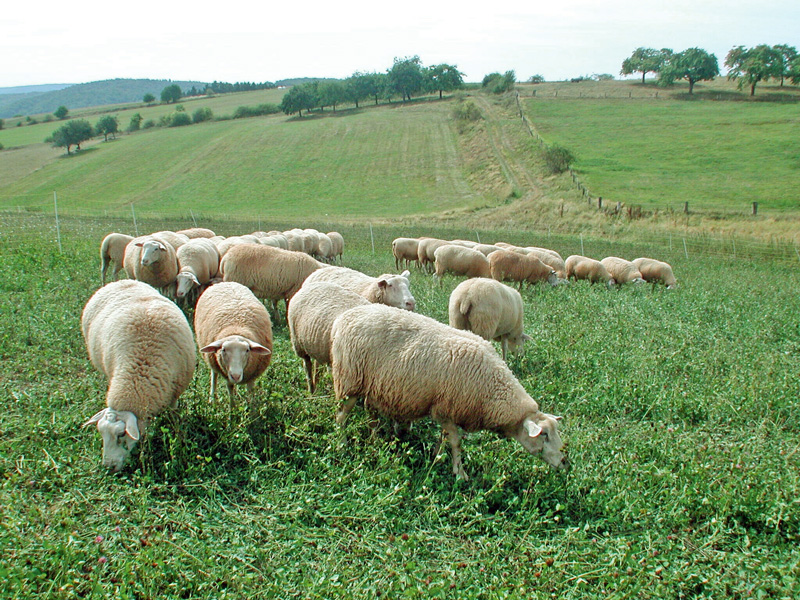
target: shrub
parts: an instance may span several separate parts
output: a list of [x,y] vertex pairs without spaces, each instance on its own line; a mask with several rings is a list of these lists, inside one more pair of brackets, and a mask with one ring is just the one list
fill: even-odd
[[142,129],[147,129],[152,128],[156,126],[156,122],[152,119],[148,119],[147,121],[146,119],[142,125]]
[[264,104],[260,104],[256,106],[239,106],[235,111],[233,115],[234,119],[253,117],[279,113],[280,109],[277,105],[266,103]]
[[140,130],[141,124],[143,119],[140,113],[135,113],[131,118],[130,123],[127,129],[128,132],[132,132]]
[[452,113],[453,118],[459,121],[467,121],[472,122],[480,120],[482,116],[480,109],[473,101],[469,100],[468,101],[460,102],[454,106]]
[[482,86],[492,93],[497,94],[504,93],[513,89],[516,82],[516,78],[515,71],[511,70],[501,75],[498,73],[493,73],[484,77],[482,84]]
[[206,121],[209,121],[213,119],[213,111],[209,108],[199,108],[195,110],[192,116],[192,120],[194,123],[198,123]]
[[568,169],[570,165],[575,159],[574,155],[567,149],[557,145],[553,145],[546,148],[544,152],[544,156],[546,164],[550,172],[554,174],[558,174],[562,173]]
[[528,79],[528,83],[537,84],[544,83],[545,79],[543,75],[537,74],[532,76]]
[[1,152],[4,148],[3,144],[1,142],[0,144],[0,150]]
[[192,124],[192,119],[187,113],[183,112],[177,112],[169,117],[168,121],[168,127],[176,127],[190,125]]

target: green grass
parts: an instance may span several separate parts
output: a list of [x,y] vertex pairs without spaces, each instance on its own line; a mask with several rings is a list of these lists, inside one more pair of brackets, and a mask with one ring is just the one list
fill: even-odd
[[525,108],[533,124],[545,140],[568,148],[577,158],[573,167],[594,196],[601,196],[610,203],[621,202],[653,209],[681,210],[687,200],[691,208],[746,213],[755,200],[761,209],[780,212],[797,212],[797,203],[792,184],[800,166],[800,120],[794,103],[688,101],[669,98],[657,100],[554,98],[525,98]]
[[[3,598],[86,598],[396,598],[650,598],[797,597],[800,593],[800,481],[798,477],[800,354],[796,265],[732,260],[694,253],[691,260],[650,242],[632,246],[584,238],[586,255],[651,255],[671,261],[682,287],[672,292],[659,288],[609,290],[585,285],[525,291],[526,331],[535,339],[510,366],[544,410],[560,414],[574,469],[567,474],[555,472],[511,442],[487,433],[471,435],[463,442],[469,483],[453,481],[447,453],[435,459],[439,433],[429,421],[420,422],[402,443],[387,433],[371,440],[365,410],[357,408],[343,434],[333,424],[334,403],[329,375],[314,398],[307,397],[301,363],[292,353],[286,328],[276,327],[275,359],[258,386],[253,410],[228,414],[227,399],[207,401],[208,372],[202,362],[176,416],[157,418],[131,467],[118,476],[101,472],[99,435],[80,425],[103,405],[105,383],[88,362],[79,327],[80,310],[99,283],[97,248],[106,231],[130,229],[130,222],[95,218],[61,219],[63,252],[59,252],[49,217],[0,214],[0,315],[0,543]],[[374,227],[375,254],[367,227],[333,224],[346,236],[345,263],[373,274],[394,270],[388,244],[398,234],[474,238],[474,232],[457,229]],[[410,277],[420,312],[445,321],[447,297],[459,280],[447,277],[441,286],[415,270]],[[481,231],[483,241],[544,242],[521,232]],[[254,222],[212,221],[204,223],[227,235],[255,230]],[[566,255],[580,250],[580,239],[553,235],[545,244]],[[186,222],[140,221],[142,231],[185,226]],[[295,214],[292,225],[331,225]],[[259,223],[264,228],[289,226],[290,222]]]

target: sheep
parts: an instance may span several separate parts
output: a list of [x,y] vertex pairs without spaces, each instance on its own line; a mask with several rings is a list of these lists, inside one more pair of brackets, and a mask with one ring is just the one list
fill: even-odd
[[558,430],[557,417],[540,412],[538,404],[530,397],[489,342],[472,333],[455,329],[428,317],[379,305],[354,307],[337,317],[332,328],[332,373],[336,400],[343,402],[336,414],[337,424],[343,426],[357,399],[364,398],[366,408],[405,424],[429,416],[442,426],[448,436],[452,453],[452,470],[456,477],[468,479],[461,460],[459,427],[465,431],[490,430],[515,439],[530,453],[541,454],[546,462],[556,468],[566,468],[568,464]]
[[496,251],[502,248],[496,245],[484,244],[477,244],[473,249],[477,250],[487,256]]
[[181,245],[182,245],[189,241],[190,238],[187,235],[167,230],[152,233],[151,235],[171,244],[176,251]]
[[220,261],[233,246],[241,244],[258,243],[258,239],[253,236],[230,236],[219,241],[215,244],[219,253]]
[[112,273],[112,277],[116,280],[118,272],[123,269],[125,250],[128,243],[134,239],[132,236],[120,233],[110,233],[103,238],[100,248],[101,268],[101,282],[104,286],[110,262],[114,264]]
[[233,281],[246,285],[259,298],[273,301],[277,319],[280,315],[277,310],[277,302],[283,299],[287,307],[290,300],[310,274],[326,265],[302,253],[258,244],[240,244],[232,247],[220,260],[220,270],[224,282]]
[[677,285],[677,281],[673,273],[672,268],[668,263],[649,258],[636,258],[632,262],[640,272],[644,280],[653,284],[660,283],[664,284],[669,289],[674,289]]
[[490,277],[489,261],[483,253],[473,249],[458,245],[447,244],[437,248],[434,253],[435,275],[440,281],[443,274],[448,273],[470,277]]
[[344,249],[344,239],[340,232],[332,231],[327,233],[328,237],[331,239],[333,248],[332,251],[332,256],[334,263],[338,256],[340,263],[342,258]]
[[224,282],[212,286],[200,296],[195,310],[194,325],[198,347],[211,370],[209,398],[214,399],[216,392],[217,375],[221,375],[226,381],[232,411],[236,385],[247,385],[248,393],[252,396],[256,380],[267,368],[271,361],[273,344],[271,320],[265,307],[247,287],[235,282]]
[[149,284],[156,288],[172,293],[178,271],[178,263],[175,249],[161,233],[138,237],[129,242],[126,248],[124,260],[124,268],[129,278],[135,279]]
[[324,233],[318,232],[318,241],[316,257],[320,260],[330,263],[333,259],[333,243],[330,237]]
[[219,254],[216,246],[208,238],[201,237],[192,239],[177,250],[176,254],[179,267],[179,271],[176,277],[177,287],[176,296],[181,299],[194,289],[207,284],[217,275],[219,268]]
[[406,268],[409,262],[415,262],[419,266],[418,248],[420,239],[401,237],[392,240],[392,253],[395,259],[396,267],[399,271],[401,265],[400,263],[404,261]]
[[331,266],[312,273],[306,281],[310,283],[320,281],[325,281],[335,283],[366,298],[369,302],[382,304],[411,311],[415,310],[415,300],[410,290],[408,277],[411,273],[407,270],[398,275],[394,274],[383,274],[378,277],[372,277],[356,270],[337,266]]
[[108,379],[106,407],[84,423],[84,427],[95,423],[103,439],[103,465],[114,471],[119,471],[146,430],[149,421],[164,410],[174,405],[191,380],[196,366],[196,355],[192,333],[186,318],[178,307],[148,284],[132,280],[122,280],[108,284],[94,293],[82,310],[81,327],[91,363]]
[[501,345],[503,361],[508,352],[516,353],[521,349],[523,342],[532,339],[523,332],[523,302],[519,292],[493,279],[473,278],[462,282],[451,292],[448,308],[450,326],[457,329],[470,331],[489,341],[498,341]]
[[617,284],[622,284],[629,283],[638,284],[645,283],[641,273],[635,265],[631,262],[621,258],[612,256],[604,258],[600,261],[609,273],[614,279]]
[[302,237],[290,231],[283,232],[283,234],[287,239],[288,250],[292,251],[303,252],[304,250]]
[[418,245],[418,259],[419,265],[427,270],[427,271],[432,272],[432,266],[435,260],[434,252],[439,247],[448,243],[447,241],[434,238],[421,238]]
[[591,258],[579,255],[571,255],[566,259],[565,264],[566,274],[568,278],[576,280],[588,280],[593,285],[598,282],[604,282],[609,288],[613,288],[616,284],[615,280],[601,262]]
[[566,279],[566,272],[565,261],[557,251],[544,248],[534,247],[523,248],[528,251],[528,255],[532,255],[536,257],[554,270],[560,279]]
[[195,228],[191,228],[177,231],[175,233],[184,235],[191,239],[202,238],[212,238],[216,236],[215,232],[209,229],[205,228],[193,227]]
[[309,393],[313,394],[317,386],[319,365],[330,364],[331,340],[331,329],[335,318],[345,311],[357,306],[370,304],[368,300],[362,296],[337,284],[326,281],[306,282],[289,302],[287,317],[292,345],[295,352],[304,362],[306,378]]
[[560,281],[555,271],[534,256],[530,256],[512,251],[501,249],[489,255],[488,259],[491,277],[498,281],[517,281],[520,289],[523,282],[534,283],[546,281],[553,286],[558,285]]

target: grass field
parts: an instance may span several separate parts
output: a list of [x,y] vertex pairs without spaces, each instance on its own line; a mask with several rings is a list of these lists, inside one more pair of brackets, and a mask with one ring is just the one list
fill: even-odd
[[[100,218],[63,218],[60,224],[63,252],[59,252],[51,222],[38,215],[0,215],[0,315],[0,507],[0,596],[7,598],[513,598],[794,598],[800,595],[800,484],[798,394],[800,384],[799,275],[794,265],[692,256],[655,247],[559,235],[543,239],[530,233],[480,230],[481,239],[545,245],[566,255],[582,250],[590,256],[652,254],[672,262],[682,287],[672,292],[659,288],[610,290],[582,285],[525,291],[526,331],[535,339],[509,365],[544,410],[560,414],[573,468],[568,474],[555,472],[508,440],[485,433],[470,435],[464,444],[468,483],[453,480],[447,452],[437,458],[438,432],[430,422],[419,422],[404,443],[387,433],[371,441],[365,411],[357,408],[344,433],[334,427],[331,381],[326,375],[317,396],[307,397],[300,360],[293,356],[285,326],[276,327],[275,359],[258,386],[255,402],[229,415],[227,399],[208,403],[208,369],[201,363],[175,417],[158,418],[130,468],[117,476],[101,472],[99,435],[80,425],[103,406],[105,384],[86,358],[79,323],[81,308],[99,284],[97,245],[106,231],[130,231],[130,223]],[[474,232],[455,228],[375,226],[341,225],[346,241],[345,264],[375,274],[394,270],[388,245],[397,234],[474,238]],[[416,270],[410,276],[419,311],[444,322],[448,295],[459,280],[448,277],[440,287]],[[253,222],[203,221],[227,235],[254,230]],[[261,224],[262,228],[325,225],[297,214],[293,220]],[[140,221],[141,231],[184,227],[188,222]]]

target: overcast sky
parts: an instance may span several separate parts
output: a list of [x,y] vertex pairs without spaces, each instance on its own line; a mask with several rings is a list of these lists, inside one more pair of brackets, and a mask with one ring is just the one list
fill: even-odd
[[722,69],[726,52],[736,45],[787,44],[800,48],[800,0],[605,0],[525,0],[470,2],[466,0],[361,0],[277,2],[233,0],[218,3],[154,1],[120,2],[42,0],[30,6],[18,0],[0,10],[0,87],[54,83],[78,83],[117,78],[143,78],[208,81],[272,81],[295,77],[346,77],[356,71],[386,71],[396,57],[419,55],[423,64],[454,63],[469,81],[480,81],[486,73],[514,69],[520,82],[538,73],[550,81],[603,72],[618,76],[622,61],[639,46],[680,50],[697,46],[715,54]]

